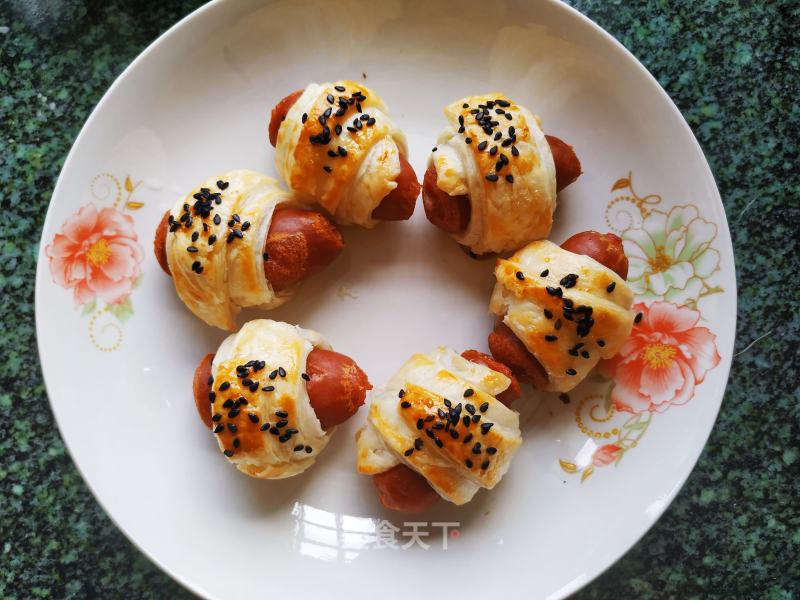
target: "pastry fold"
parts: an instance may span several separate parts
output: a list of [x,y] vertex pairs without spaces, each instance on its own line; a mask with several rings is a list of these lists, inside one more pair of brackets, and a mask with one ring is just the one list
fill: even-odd
[[290,194],[282,189],[276,180],[250,170],[234,170],[208,179],[176,203],[169,216],[169,229],[166,242],[166,256],[176,291],[189,310],[208,324],[227,330],[235,329],[235,317],[242,308],[256,306],[268,309],[280,305],[292,295],[293,289],[275,294],[264,273],[264,248],[274,210],[278,205],[293,204]]
[[547,240],[531,242],[508,259],[498,259],[495,271],[496,281],[489,305],[490,312],[501,318],[545,369],[550,380],[545,390],[559,392],[569,391],[585,378],[601,358],[610,358],[618,352],[631,333],[634,316],[632,309],[633,294],[626,282],[614,272],[590,257],[572,253]]
[[219,448],[239,470],[253,477],[265,479],[280,479],[298,474],[310,467],[327,444],[334,429],[324,431],[310,403],[304,377],[308,355],[315,347],[330,349],[329,345],[319,333],[282,322],[263,319],[248,322],[241,329],[224,340],[212,361],[212,419]]
[[328,212],[335,222],[346,225],[356,224],[370,229],[378,222],[370,216],[384,197],[397,187],[396,181],[401,169],[400,156],[408,156],[405,137],[392,120],[382,99],[372,90],[358,83],[344,80],[331,83],[309,84],[289,111],[279,129],[276,146],[275,165],[290,189],[305,202],[318,204]]
[[477,254],[515,250],[530,241],[547,237],[551,230],[556,202],[556,177],[554,160],[538,117],[499,92],[463,98],[447,106],[444,111],[449,124],[438,137],[435,151],[431,153],[428,164],[434,166],[437,176],[437,186],[451,196],[468,195],[471,207],[471,216],[466,230],[453,235],[454,239]]
[[495,398],[510,385],[510,378],[485,366],[468,361],[449,348],[441,347],[432,354],[414,354],[386,384],[372,392],[367,425],[357,433],[357,468],[360,473],[375,475],[402,463],[424,476],[435,491],[445,499],[459,505],[468,502],[480,488],[492,489],[508,470],[512,458],[521,444],[518,415]]

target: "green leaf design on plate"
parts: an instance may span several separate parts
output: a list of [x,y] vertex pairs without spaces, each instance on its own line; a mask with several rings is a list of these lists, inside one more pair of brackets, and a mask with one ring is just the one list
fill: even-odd
[[96,310],[96,301],[92,301],[91,303],[84,304],[81,313],[81,317],[87,316]]
[[132,303],[129,296],[122,303],[110,306],[109,311],[123,324],[127,322],[134,313]]

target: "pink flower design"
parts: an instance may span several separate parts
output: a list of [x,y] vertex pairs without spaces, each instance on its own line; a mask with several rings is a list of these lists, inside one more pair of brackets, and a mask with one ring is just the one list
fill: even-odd
[[51,273],[56,284],[72,290],[76,305],[84,305],[99,298],[111,304],[123,303],[131,292],[136,279],[140,276],[143,251],[137,240],[133,219],[113,208],[104,208],[99,211],[92,203],[83,207],[63,224],[61,231],[45,249],[49,261]]
[[622,448],[616,444],[607,444],[598,448],[595,452],[592,459],[592,465],[600,467],[609,465],[616,461],[619,456]]
[[684,404],[693,398],[695,386],[702,382],[707,372],[719,363],[720,357],[715,344],[716,337],[708,328],[696,326],[700,318],[700,313],[690,308],[663,301],[657,301],[648,306],[641,303],[634,306],[634,311],[643,313],[641,321],[634,326],[631,336],[616,356],[599,364],[600,371],[616,381],[610,397],[616,409],[636,414],[644,412],[665,412],[670,406]]

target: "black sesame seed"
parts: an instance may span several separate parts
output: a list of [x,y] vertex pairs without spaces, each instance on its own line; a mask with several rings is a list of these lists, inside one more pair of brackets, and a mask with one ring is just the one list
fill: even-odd
[[540,276],[543,277],[547,277],[549,274],[549,269],[546,269],[540,273]]
[[434,438],[434,441],[436,445],[438,448],[442,448],[443,446],[443,442],[438,438]]
[[312,447],[307,445],[305,448],[305,452],[309,454],[312,453],[313,450]]
[[551,286],[547,286],[546,289],[547,293],[552,296],[561,296],[562,292],[560,288],[556,288]]
[[419,418],[416,423],[416,427],[418,430],[422,430],[424,426],[424,422],[422,418]]
[[446,418],[446,414],[445,411],[440,408],[437,410],[438,417],[443,419]]
[[513,118],[511,114],[509,113],[505,113],[505,118],[508,120],[512,120]]
[[228,423],[228,428],[232,433],[236,433],[238,428],[237,427],[234,423]]
[[302,117],[301,118],[301,122],[304,124],[307,120],[308,116],[307,113],[303,113]]
[[336,134],[339,135],[342,133],[342,126],[339,124],[337,124],[334,129]]
[[486,449],[487,454],[492,455],[496,454],[497,450],[497,448],[489,446]]
[[552,319],[553,315],[553,313],[548,309],[544,309],[544,314],[547,319]]
[[214,434],[218,434],[224,431],[224,425],[220,424],[219,424],[214,427],[213,432]]
[[482,413],[487,411],[489,407],[489,403],[487,402],[485,402],[480,405],[479,409]]
[[465,410],[470,413],[470,415],[476,414],[475,413],[476,411],[475,406],[469,403],[468,402],[465,406]]
[[217,236],[213,234],[211,235],[210,235],[207,241],[207,242],[209,246],[214,244],[216,242],[217,238]]
[[280,411],[276,411],[275,414],[276,416],[282,419],[284,419],[288,418],[288,412],[283,410],[278,410]]
[[606,290],[608,293],[612,293],[614,291],[616,284],[617,283],[612,281],[607,287]]
[[228,412],[228,418],[233,418],[237,417],[240,412],[241,411],[237,408],[235,408]]
[[601,339],[600,339],[596,342],[599,347],[604,347],[605,345],[605,341]]
[[223,453],[225,456],[230,458],[231,457],[234,455],[234,451],[229,449],[226,449]]
[[581,356],[585,359],[588,359],[590,356],[589,352],[584,350],[584,351],[581,352]]
[[488,180],[492,182],[494,182],[498,181],[498,175],[494,173],[490,173],[485,176],[485,178]]
[[477,414],[475,415],[473,415],[471,419],[473,423],[477,423],[481,418],[481,416]]
[[404,401],[400,404],[402,408],[406,409],[411,407],[411,403],[407,401]]
[[327,102],[331,104],[333,104],[335,99],[333,95],[329,94],[326,97]]
[[301,377],[306,381],[310,381],[311,378],[310,377],[307,373],[303,372],[302,374],[301,372]]
[[270,380],[274,380],[277,377],[278,373],[277,369],[275,370],[273,370],[268,376]]
[[199,233],[200,232],[196,231],[192,233],[191,240],[192,242],[196,242],[199,237]]
[[219,391],[223,391],[227,390],[230,386],[230,383],[226,381],[219,385]]
[[559,398],[563,404],[569,404],[570,400],[569,396],[565,393],[560,393]]
[[404,451],[404,456],[408,457],[409,456],[414,452],[414,448],[412,447],[413,448],[408,448],[408,449]]
[[456,429],[451,429],[450,432],[451,437],[454,439],[458,439],[459,437],[459,435]]
[[466,444],[470,442],[473,438],[473,434],[471,433],[467,433],[462,442],[462,443]]
[[512,174],[507,174],[505,177],[506,181],[510,183],[512,183],[514,182],[514,178]]
[[402,399],[405,395],[405,393],[406,393],[404,389],[400,389],[398,393],[398,397]]
[[471,421],[470,416],[468,415],[464,415],[462,418],[462,422],[465,427],[468,427]]
[[275,423],[275,427],[279,428],[279,429],[287,426],[288,424],[288,420],[286,419],[281,419]]
[[494,423],[486,422],[485,422],[481,424],[481,433],[484,434],[488,433]]
[[228,182],[220,180],[219,179],[216,183],[217,187],[221,190],[224,190],[228,188],[229,184]]
[[450,400],[445,398],[443,401],[444,405],[448,408],[452,408],[452,404]]
[[297,444],[293,449],[294,452],[302,451],[304,449],[304,445],[302,444]]
[[241,383],[242,383],[243,386],[248,387],[251,385],[252,385],[253,381],[252,380],[248,378],[244,378]]
[[217,421],[221,420],[222,416],[221,414],[217,413],[215,413],[212,417],[212,421],[218,422]]
[[233,400],[231,399],[227,399],[223,404],[223,408],[232,408],[234,404]]
[[566,374],[573,376],[577,374],[577,372],[575,369],[571,368],[570,368],[566,370]]
[[481,151],[485,150],[488,144],[489,143],[485,140],[484,140],[477,145],[477,148]]
[[487,459],[480,465],[480,469],[482,470],[486,470],[489,466],[490,465],[490,461]]
[[191,253],[195,253],[199,251],[198,250],[197,247],[193,246],[188,246],[187,248],[187,252]]
[[248,416],[251,422],[253,423],[257,423],[259,422],[259,418],[257,414],[253,413],[249,413]]
[[517,271],[515,274],[516,278],[521,281],[523,281],[525,280],[525,276],[524,275],[521,271]]
[[257,390],[258,392],[259,384],[258,382],[254,382],[249,388],[249,390],[253,393],[255,393]]
[[493,146],[490,150],[489,153],[491,155],[495,155],[497,154],[498,150],[497,146]]
[[643,317],[643,313],[642,312],[638,312],[640,313],[637,313],[634,319],[634,323],[637,324],[641,321]]
[[467,144],[471,144],[472,143],[472,139],[470,137],[466,137],[465,139],[465,143]]
[[284,433],[278,437],[279,442],[284,443],[290,439],[292,434]]
[[482,450],[481,449],[481,444],[480,442],[476,442],[473,446],[471,450],[473,454],[480,454]]
[[211,403],[214,403],[216,398],[216,393],[212,391],[210,392],[209,392],[208,396]]
[[368,127],[369,126],[373,126],[376,122],[377,121],[373,118],[369,118],[366,123]]
[[468,398],[466,397],[470,397],[474,394],[474,390],[470,388],[469,388],[463,393],[463,397]]
[[333,87],[335,88],[334,89],[339,92],[345,92],[346,88],[344,86],[338,85]]
[[269,392],[271,392],[275,390],[274,386],[270,385],[269,385],[262,388],[262,391]]
[[560,330],[562,326],[562,321],[559,319],[557,319],[554,324],[554,328],[557,330]]
[[436,423],[431,427],[435,430],[441,430],[445,428],[445,426],[443,423],[439,422],[437,423]]
[[473,468],[473,463],[470,459],[466,459],[465,462],[466,467],[470,469]]
[[213,221],[215,225],[219,225],[221,222],[221,218],[219,214],[215,215]]
[[545,335],[544,338],[546,341],[551,342],[555,341],[558,339],[557,336],[548,334],[549,335]]
[[283,378],[286,377],[286,373],[287,374],[284,368],[279,366],[278,371],[279,376]]
[[416,438],[414,444],[414,448],[418,451],[422,449],[424,444],[423,445],[423,440],[419,438]]
[[516,146],[512,146],[511,149],[512,155],[515,157],[519,156],[519,151],[517,147]]

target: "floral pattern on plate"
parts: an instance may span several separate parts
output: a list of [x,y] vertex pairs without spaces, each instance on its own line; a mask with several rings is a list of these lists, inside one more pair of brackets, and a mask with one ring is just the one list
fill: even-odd
[[[118,348],[122,341],[122,325],[133,315],[132,292],[141,282],[144,253],[134,227],[134,219],[125,211],[137,210],[144,205],[131,197],[138,184],[134,185],[128,176],[123,185],[111,174],[101,174],[92,181],[91,192],[97,202],[102,203],[113,199],[112,206],[98,207],[94,201],[85,205],[67,219],[45,249],[53,282],[71,291],[76,307],[81,310],[81,316],[90,316],[88,330],[91,342],[100,350],[109,352]],[[126,195],[123,203],[123,186]]]
[[583,482],[599,467],[619,464],[625,454],[639,444],[655,415],[690,401],[707,373],[720,362],[715,333],[700,324],[702,316],[697,303],[702,297],[724,291],[707,282],[719,268],[721,254],[712,246],[717,234],[716,225],[701,217],[696,206],[679,204],[666,211],[654,207],[663,202],[660,195],[638,196],[633,187],[632,172],[612,184],[611,192],[621,191],[606,207],[607,224],[621,236],[630,265],[628,281],[638,302],[634,306],[637,317],[631,336],[616,356],[599,364],[589,384],[590,391],[578,399],[575,410],[575,421],[580,431],[588,437],[605,442],[594,450],[590,457],[583,457],[583,465],[559,458],[561,469],[572,474],[580,473]]

